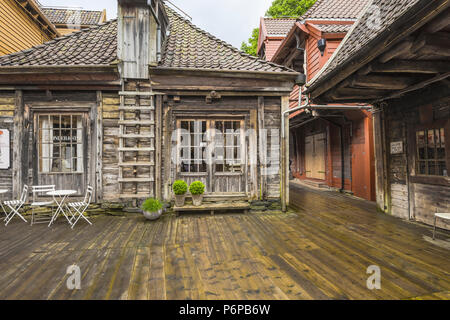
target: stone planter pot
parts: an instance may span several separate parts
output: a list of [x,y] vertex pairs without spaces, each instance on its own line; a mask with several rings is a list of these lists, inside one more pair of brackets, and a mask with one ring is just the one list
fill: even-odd
[[193,203],[194,206],[201,206],[203,201],[203,194],[199,195],[192,195]]
[[159,219],[161,216],[163,211],[162,209],[160,210],[155,212],[151,212],[143,211],[143,213],[146,219],[152,221]]
[[185,194],[183,195],[175,195],[175,206],[179,207],[183,207],[185,203],[186,194],[185,196]]

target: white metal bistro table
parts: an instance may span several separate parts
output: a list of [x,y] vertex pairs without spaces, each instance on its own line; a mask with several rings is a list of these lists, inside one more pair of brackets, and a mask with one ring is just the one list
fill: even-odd
[[[51,191],[47,193],[48,196],[52,196],[54,200],[58,207],[54,214],[53,215],[51,220],[48,226],[50,227],[56,220],[59,214],[62,213],[69,223],[71,226],[72,224],[71,220],[68,215],[72,212],[67,208],[66,202],[67,197],[71,196],[77,193],[77,191],[73,190],[57,190],[55,191]],[[67,213],[64,209],[66,206],[67,210]]]
[[[0,199],[0,204],[1,208],[5,215],[7,214],[5,209],[3,205],[3,201],[1,200]],[[5,189],[0,189],[0,195],[6,194],[9,190]],[[2,220],[5,218],[1,218]]]

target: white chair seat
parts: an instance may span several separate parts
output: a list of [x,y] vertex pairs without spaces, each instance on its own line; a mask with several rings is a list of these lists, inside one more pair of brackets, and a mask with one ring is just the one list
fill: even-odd
[[442,219],[449,219],[450,221],[450,213],[436,213],[435,216]]
[[67,204],[71,207],[79,207],[86,206],[86,203],[82,202],[76,202],[72,203]]
[[4,204],[7,205],[14,206],[20,204],[20,200],[13,200],[11,201],[5,201]]
[[54,202],[53,201],[50,201],[46,202],[35,202],[30,205],[33,207],[48,206],[54,204]]

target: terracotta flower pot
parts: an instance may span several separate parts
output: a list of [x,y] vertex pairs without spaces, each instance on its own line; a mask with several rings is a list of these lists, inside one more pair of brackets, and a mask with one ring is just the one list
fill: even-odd
[[203,201],[203,194],[199,195],[192,195],[193,203],[194,206],[201,206]]
[[185,194],[183,195],[175,195],[175,206],[179,207],[183,207],[185,203],[186,194],[185,196]]

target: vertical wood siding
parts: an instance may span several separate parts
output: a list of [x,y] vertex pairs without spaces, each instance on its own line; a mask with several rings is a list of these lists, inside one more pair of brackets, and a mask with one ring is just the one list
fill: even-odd
[[[11,146],[12,148],[12,140],[14,135],[13,128],[14,105],[15,101],[14,94],[13,92],[0,92],[0,129],[6,129],[10,130],[10,134]],[[1,199],[0,197],[0,201],[7,199],[11,199],[12,193],[12,167],[7,170],[0,170],[0,189],[7,189],[11,192],[3,195]],[[11,159],[12,157],[12,151],[11,153]]]

